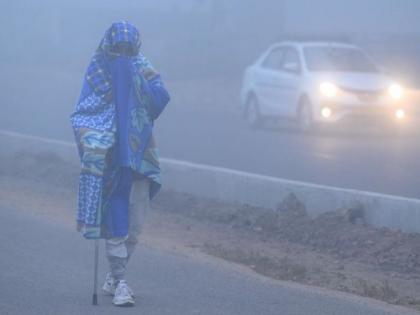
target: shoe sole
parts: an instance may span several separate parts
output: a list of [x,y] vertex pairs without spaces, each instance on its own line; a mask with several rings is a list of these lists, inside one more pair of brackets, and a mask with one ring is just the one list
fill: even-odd
[[[102,291],[104,295],[109,296],[115,296],[115,291],[113,291],[113,292],[102,288]],[[135,294],[133,293],[131,293],[131,295],[134,299],[135,298]]]
[[129,301],[118,302],[114,302],[113,300],[113,304],[118,307],[131,307],[135,305],[135,302],[132,300],[127,300]]

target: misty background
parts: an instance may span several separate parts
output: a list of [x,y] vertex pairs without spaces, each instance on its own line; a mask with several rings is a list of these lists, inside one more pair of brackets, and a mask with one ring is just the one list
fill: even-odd
[[267,46],[289,35],[329,35],[346,36],[379,57],[386,66],[405,75],[413,75],[412,61],[419,65],[415,57],[420,51],[420,2],[415,0],[360,0],[348,1],[326,0],[313,1],[309,0],[190,0],[96,1],[59,1],[45,0],[37,1],[20,0],[3,2],[1,17],[3,26],[0,31],[2,42],[2,63],[20,66],[31,64],[57,66],[79,70],[84,68],[105,31],[113,21],[125,19],[137,25],[143,36],[145,53],[172,79],[198,77],[238,76]]
[[[404,83],[417,86],[420,82],[417,74],[420,69],[420,62],[417,57],[420,52],[420,2],[415,0],[363,0],[347,1],[325,0],[316,1],[306,0],[153,0],[87,1],[19,0],[2,2],[0,35],[2,44],[0,55],[2,91],[2,104],[12,111],[25,87],[30,100],[37,98],[40,103],[54,90],[66,87],[54,100],[57,106],[70,110],[77,100],[76,86],[80,83],[84,70],[105,31],[113,21],[125,19],[137,25],[143,36],[143,50],[169,84],[175,102],[179,96],[180,103],[191,102],[200,103],[199,98],[194,101],[187,96],[192,81],[205,98],[214,97],[213,107],[225,101],[224,106],[230,106],[236,101],[244,68],[251,63],[271,44],[290,35],[328,35],[348,38],[365,48]],[[220,89],[224,90],[226,95],[220,97]],[[14,99],[9,97],[11,92],[17,94]]]
[[[35,1],[2,1],[0,36],[1,41],[0,66],[1,105],[0,128],[40,136],[71,141],[73,136],[68,119],[78,99],[84,72],[105,31],[114,21],[127,20],[139,27],[143,40],[143,51],[162,75],[173,99],[157,125],[157,135],[163,157],[170,157],[293,179],[418,197],[419,180],[410,167],[417,167],[418,152],[414,150],[416,140],[362,139],[307,139],[294,135],[284,135],[277,132],[255,132],[246,127],[237,108],[239,104],[239,93],[245,68],[273,43],[291,36],[326,36],[347,38],[368,51],[404,85],[416,88],[420,86],[420,1],[416,0],[317,0],[143,0]],[[380,166],[374,163],[387,155],[389,159]],[[361,154],[356,160],[347,158],[356,152]],[[368,149],[374,152],[367,156]],[[335,160],[323,158],[333,156]]]

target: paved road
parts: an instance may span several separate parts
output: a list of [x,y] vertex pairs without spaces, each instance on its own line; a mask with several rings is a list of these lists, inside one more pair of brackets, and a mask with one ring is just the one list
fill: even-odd
[[[82,240],[75,231],[72,220],[63,220],[64,214],[58,210],[55,214],[30,210],[21,212],[8,208],[0,207],[0,242],[1,246],[0,265],[0,314],[38,315],[59,314],[147,314],[151,315],[164,314],[179,315],[201,314],[286,315],[367,315],[416,314],[414,312],[363,299],[307,288],[269,280],[242,271],[227,264],[174,252],[170,253],[159,249],[142,246],[132,260],[128,277],[133,288],[137,293],[138,304],[135,308],[125,309],[117,309],[111,305],[111,299],[101,295],[99,307],[90,306],[92,275],[92,243]],[[101,260],[101,274],[105,273],[105,261]]]
[[242,120],[239,113],[233,109],[209,108],[187,108],[180,106],[171,106],[158,124],[158,135],[163,156],[220,166],[289,179],[348,188],[358,189],[420,198],[420,184],[419,167],[420,147],[415,136],[397,137],[371,132],[362,132],[351,135],[347,134],[336,135],[332,133],[311,137],[305,136],[296,132],[291,128],[272,127],[261,130],[252,130]]
[[[238,111],[230,104],[213,104],[211,99],[202,104],[198,96],[195,104],[183,104],[177,90],[172,90],[173,101],[157,124],[157,137],[162,156],[284,178],[334,186],[372,191],[409,197],[420,198],[420,178],[419,169],[420,147],[416,136],[396,137],[386,133],[376,134],[361,132],[351,135],[336,135],[332,134],[313,137],[306,137],[289,129],[270,128],[262,130],[253,130],[244,123]],[[47,71],[32,71],[12,73],[0,73],[0,80],[3,84],[2,89],[6,93],[0,93],[0,103],[2,107],[0,118],[0,128],[52,138],[73,141],[68,121],[68,117],[73,109],[80,87],[80,73]]]

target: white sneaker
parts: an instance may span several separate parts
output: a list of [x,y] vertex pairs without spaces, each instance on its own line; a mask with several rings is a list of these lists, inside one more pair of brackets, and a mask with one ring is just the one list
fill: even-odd
[[131,293],[132,293],[131,289],[128,286],[125,280],[120,280],[122,281],[119,281],[115,291],[115,294],[112,303],[117,306],[133,306],[135,303],[134,299]]
[[117,285],[117,283],[110,273],[109,272],[106,276],[105,282],[103,286],[102,287],[103,292],[107,295],[114,295]]

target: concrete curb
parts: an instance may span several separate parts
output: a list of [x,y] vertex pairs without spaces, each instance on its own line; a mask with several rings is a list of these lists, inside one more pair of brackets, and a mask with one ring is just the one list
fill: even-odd
[[[385,227],[401,230],[405,232],[420,232],[420,200],[354,190],[344,189],[282,179],[248,173],[222,168],[169,159],[161,159],[164,179],[164,189],[179,192],[186,192],[197,196],[273,209],[292,192],[304,204],[309,214],[313,216],[343,208],[349,208],[357,202],[364,206],[367,223],[380,227]],[[79,164],[76,147],[73,143],[31,136],[0,130],[0,159],[12,158],[20,152],[30,152],[35,153],[50,152],[57,155],[67,162],[75,165]]]

